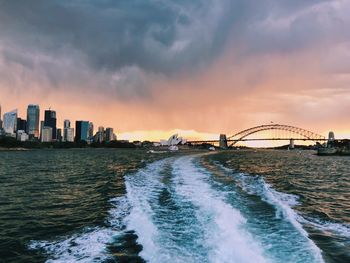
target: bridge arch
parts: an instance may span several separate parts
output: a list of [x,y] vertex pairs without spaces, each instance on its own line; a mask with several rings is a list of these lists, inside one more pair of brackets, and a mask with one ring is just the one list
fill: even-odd
[[267,125],[262,125],[250,128],[239,132],[227,138],[227,140],[232,141],[231,146],[232,146],[238,142],[243,140],[250,135],[263,131],[272,130],[281,130],[290,132],[302,136],[305,140],[309,140],[317,142],[318,141],[324,141],[325,137],[316,133],[300,128],[288,125],[274,124],[269,124]]

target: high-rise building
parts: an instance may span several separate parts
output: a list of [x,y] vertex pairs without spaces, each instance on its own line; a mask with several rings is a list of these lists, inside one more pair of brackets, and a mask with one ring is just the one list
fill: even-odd
[[15,134],[16,130],[17,122],[17,116],[18,112],[16,108],[15,110],[5,113],[3,119],[3,128],[6,134],[10,134],[11,135]]
[[[67,142],[71,142],[68,139],[68,135],[70,128],[71,130],[70,124],[70,120],[64,120],[63,123],[63,136],[62,141]],[[74,141],[74,133],[73,136],[73,140],[71,141]]]
[[105,133],[104,128],[105,127],[102,126],[98,127],[98,131],[95,136],[95,141],[99,143],[103,143],[101,142],[105,141]]
[[57,123],[56,116],[56,112],[49,109],[50,110],[45,110],[44,126],[53,128],[52,129],[52,139],[55,140],[57,139],[57,129],[56,125]]
[[89,122],[89,129],[88,134],[90,144],[92,141],[93,143],[94,133],[94,126],[92,122]]
[[16,131],[21,130],[26,131],[27,121],[23,119],[19,118],[17,118],[17,124]]
[[40,137],[41,139],[42,135],[44,125],[44,121],[40,121]]
[[70,127],[71,123],[70,120],[66,120],[68,119],[64,120],[64,128],[70,128],[71,126]]
[[40,110],[39,105],[29,104],[27,110],[27,125],[26,130],[29,137],[39,138],[39,132],[40,114]]
[[52,137],[53,131],[52,127],[47,126],[43,126],[42,128],[41,135],[41,142],[50,142],[52,141]]
[[56,137],[57,141],[62,142],[62,138],[63,138],[62,134],[62,130],[63,129],[59,128],[57,130],[57,139]]
[[74,142],[74,128],[67,128],[64,130],[65,134],[64,141],[69,142]]
[[106,133],[105,138],[106,136],[106,142],[109,142],[114,140],[114,136],[112,135],[114,135],[113,130],[113,128],[106,128],[105,135]]
[[84,141],[88,142],[89,122],[87,121],[76,121],[76,127],[75,125],[76,130],[76,134],[75,139],[78,143],[80,141]]

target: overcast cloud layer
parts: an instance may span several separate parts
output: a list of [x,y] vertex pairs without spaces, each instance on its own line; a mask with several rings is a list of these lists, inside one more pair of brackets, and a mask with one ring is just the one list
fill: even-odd
[[[110,124],[123,131],[139,129],[193,129],[217,133],[223,131],[228,132],[264,121],[285,121],[288,116],[289,123],[323,131],[334,125],[343,130],[350,130],[347,119],[350,99],[350,2],[345,0],[324,1],[284,0],[277,1],[269,0],[254,1],[250,0],[183,0],[67,1],[63,0],[51,1],[2,0],[0,4],[0,87],[1,103],[8,107],[23,107],[17,103],[38,103],[55,107],[65,114],[62,118],[90,118],[104,125]],[[106,109],[116,112],[113,116],[108,116]]]

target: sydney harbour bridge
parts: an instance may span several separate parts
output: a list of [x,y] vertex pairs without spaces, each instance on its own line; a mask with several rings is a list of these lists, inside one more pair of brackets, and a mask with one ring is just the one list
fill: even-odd
[[[228,137],[221,133],[219,140],[205,140],[189,141],[189,143],[194,144],[210,143],[211,144],[219,144],[220,147],[225,148],[229,146],[234,146],[240,142],[255,141],[289,141],[291,147],[294,147],[294,141],[310,141],[316,143],[322,143],[328,140],[323,136],[314,132],[301,128],[288,125],[274,124],[268,124],[266,125],[262,125],[243,130],[235,134]],[[251,138],[253,134],[255,137]]]

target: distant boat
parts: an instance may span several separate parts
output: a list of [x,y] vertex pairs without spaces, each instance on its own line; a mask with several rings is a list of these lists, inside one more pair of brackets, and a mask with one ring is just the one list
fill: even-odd
[[215,151],[216,150],[215,147],[209,147],[209,149],[208,147],[209,151]]

